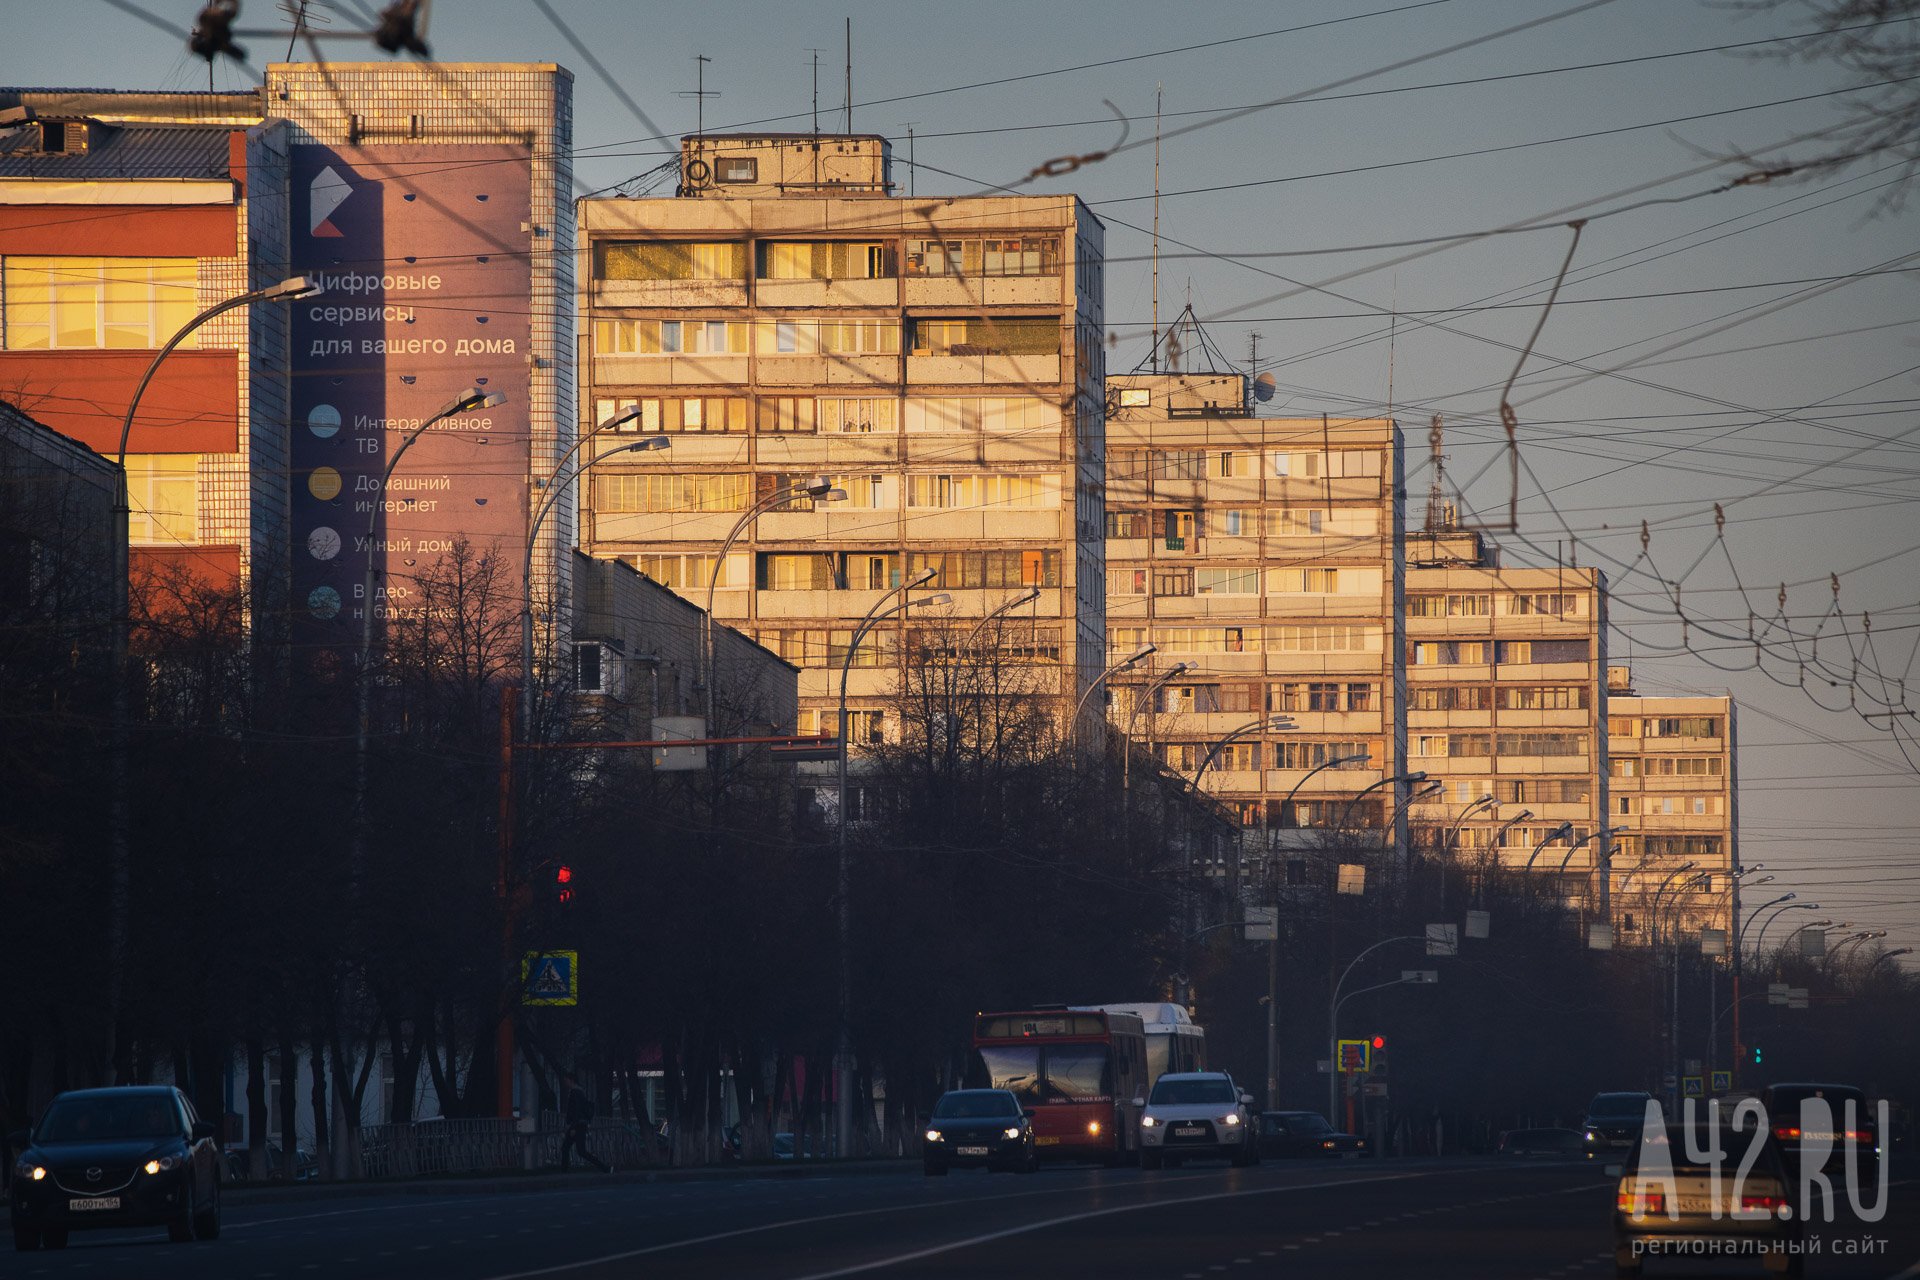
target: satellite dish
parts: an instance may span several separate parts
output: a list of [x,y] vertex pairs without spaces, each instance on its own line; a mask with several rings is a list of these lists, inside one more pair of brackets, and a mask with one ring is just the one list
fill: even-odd
[[1264,403],[1270,400],[1275,393],[1277,386],[1276,378],[1269,372],[1260,374],[1254,379],[1253,392],[1256,401]]

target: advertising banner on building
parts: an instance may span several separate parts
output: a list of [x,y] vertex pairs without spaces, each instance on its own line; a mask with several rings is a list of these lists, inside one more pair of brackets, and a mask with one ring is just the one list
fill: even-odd
[[[324,293],[293,305],[291,434],[292,604],[297,634],[306,645],[357,646],[366,606],[376,623],[450,605],[435,585],[449,551],[464,540],[476,555],[505,555],[514,591],[524,551],[530,440],[531,156],[525,147],[506,145],[386,145],[337,148],[302,144],[291,149],[292,272],[321,280]],[[383,483],[383,473],[410,435],[470,387],[505,396],[501,405],[451,416],[420,433]],[[364,585],[369,556],[375,573],[371,601]]]

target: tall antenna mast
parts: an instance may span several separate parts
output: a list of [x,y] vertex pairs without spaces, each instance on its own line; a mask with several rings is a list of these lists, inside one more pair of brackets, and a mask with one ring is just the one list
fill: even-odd
[[818,86],[819,54],[822,50],[815,48],[808,50],[813,54],[812,65],[812,132],[817,141],[819,133],[819,118],[818,109],[819,105]]
[[853,132],[852,117],[851,74],[851,20],[849,15],[846,19],[845,107],[845,130],[849,135]]
[[704,55],[696,55],[697,76],[695,92],[681,91],[676,95],[683,98],[692,96],[696,101],[696,136],[704,136],[704,99],[709,96],[717,97],[722,95],[717,91],[704,91],[704,65],[712,59]]
[[1152,366],[1155,373],[1159,372],[1159,350],[1160,332],[1158,324],[1159,221],[1161,108],[1162,84],[1156,84],[1156,119],[1154,165],[1152,276]]
[[917,176],[917,166],[915,162],[914,127],[918,122],[907,122],[907,129],[909,140],[909,198],[913,198],[915,191],[915,180]]

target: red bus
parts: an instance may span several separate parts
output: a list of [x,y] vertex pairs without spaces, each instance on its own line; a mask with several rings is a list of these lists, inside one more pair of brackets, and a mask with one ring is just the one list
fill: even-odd
[[974,1052],[967,1080],[968,1087],[1007,1089],[1032,1113],[1038,1155],[1054,1159],[1088,1159],[1116,1165],[1133,1159],[1138,1151],[1137,1117],[1129,1103],[1148,1088],[1147,1048],[1142,1019],[1131,1013],[1044,1007],[1028,1011],[978,1014],[974,1030]]

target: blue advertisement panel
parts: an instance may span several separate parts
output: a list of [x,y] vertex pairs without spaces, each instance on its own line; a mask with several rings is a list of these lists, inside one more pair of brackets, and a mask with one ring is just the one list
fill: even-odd
[[[365,607],[374,606],[376,623],[421,607],[421,583],[461,538],[481,554],[506,554],[515,586],[524,549],[530,432],[531,158],[527,148],[507,145],[308,147],[292,148],[292,272],[320,279],[324,293],[293,306],[291,462],[292,602],[298,640],[310,646],[357,646]],[[470,387],[504,395],[504,404],[447,418],[419,435],[383,485],[383,472],[409,435]],[[369,556],[376,572],[373,600],[363,598]]]

